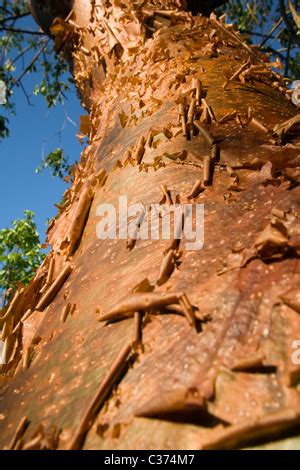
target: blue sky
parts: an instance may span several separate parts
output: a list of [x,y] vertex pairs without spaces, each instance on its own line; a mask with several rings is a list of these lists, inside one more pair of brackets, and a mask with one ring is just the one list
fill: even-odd
[[[24,210],[33,210],[36,214],[36,223],[42,240],[44,239],[46,219],[54,216],[57,211],[54,204],[60,200],[67,185],[58,178],[53,178],[48,170],[37,174],[34,169],[41,163],[43,146],[46,154],[60,146],[65,150],[71,162],[78,160],[82,149],[76,138],[77,129],[66,119],[66,113],[78,125],[79,117],[83,112],[75,93],[69,94],[69,99],[63,106],[59,106],[49,111],[43,99],[36,97],[32,100],[33,106],[29,106],[19,91],[16,95],[16,115],[10,119],[10,137],[0,143],[0,159],[1,163],[0,182],[0,229],[9,226],[14,219],[23,218]],[[63,127],[66,124],[59,137],[58,133]]]
[[[68,156],[71,163],[79,159],[82,148],[76,137],[78,130],[79,116],[84,113],[74,89],[68,94],[68,98],[63,105],[58,105],[49,111],[45,101],[42,97],[30,96],[32,106],[29,106],[25,97],[21,90],[16,89],[14,93],[14,100],[16,104],[16,116],[10,116],[10,136],[0,143],[0,160],[1,164],[0,181],[0,229],[11,225],[12,220],[22,218],[26,209],[33,210],[36,215],[35,219],[42,241],[44,241],[47,219],[53,217],[57,212],[54,204],[60,200],[67,185],[58,178],[53,178],[48,170],[37,174],[34,169],[41,163],[43,148],[46,155],[58,147],[62,147]],[[41,80],[41,74],[37,73],[27,76],[24,82],[27,92],[31,94],[35,84]],[[26,27],[31,26],[36,29],[31,20],[27,19]],[[67,120],[67,116],[75,123],[77,128]]]

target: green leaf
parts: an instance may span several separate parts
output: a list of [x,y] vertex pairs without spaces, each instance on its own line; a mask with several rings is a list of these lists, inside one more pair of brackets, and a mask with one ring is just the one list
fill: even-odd
[[64,180],[66,176],[70,175],[71,165],[69,165],[68,160],[62,148],[57,148],[48,154],[42,161],[41,165],[36,168],[37,173],[43,172],[47,168],[49,168],[53,177],[58,177]]
[[7,126],[8,122],[8,119],[5,117],[1,115],[0,116],[0,139],[2,139],[9,136],[9,130]]
[[26,210],[24,219],[13,220],[11,227],[0,230],[0,289],[4,294],[9,290],[13,291],[20,285],[27,285],[30,281],[46,255],[42,251],[38,234],[34,220],[34,212]]

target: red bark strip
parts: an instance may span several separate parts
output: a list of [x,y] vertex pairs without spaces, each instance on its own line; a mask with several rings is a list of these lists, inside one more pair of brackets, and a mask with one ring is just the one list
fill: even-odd
[[79,450],[82,446],[86,435],[92,424],[96,414],[114,386],[118,381],[123,370],[123,368],[132,350],[132,344],[130,343],[123,348],[118,355],[101,383],[99,388],[87,409],[71,441],[67,447],[68,450]]
[[50,304],[57,294],[71,273],[73,269],[74,268],[70,265],[72,264],[67,264],[67,265],[60,274],[39,302],[36,308],[36,310],[42,311]]
[[23,417],[20,422],[10,443],[8,447],[8,450],[14,450],[15,447],[18,440],[20,440],[24,435],[30,423],[27,417]]

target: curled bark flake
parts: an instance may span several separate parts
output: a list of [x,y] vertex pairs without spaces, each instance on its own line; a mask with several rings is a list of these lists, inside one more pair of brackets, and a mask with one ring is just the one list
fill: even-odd
[[205,189],[202,185],[202,179],[201,181],[200,179],[196,181],[191,191],[187,196],[187,199],[192,199],[196,198],[199,194],[205,190]]
[[208,104],[205,98],[202,98],[201,102],[203,103],[204,107],[205,110],[206,108],[209,115],[211,121],[213,122],[217,122],[217,120],[214,112],[212,107],[209,105]]
[[138,165],[141,163],[143,156],[145,152],[145,146],[146,140],[144,136],[141,136],[136,149],[133,156],[134,159]]
[[166,185],[162,184],[164,185],[160,185],[160,188],[163,194],[163,197],[161,201],[160,200],[160,204],[162,204],[166,203],[170,205],[173,205],[173,202],[170,190],[168,189]]
[[232,371],[242,371],[244,372],[250,369],[254,369],[263,367],[265,358],[265,355],[260,353],[255,354],[255,355],[243,358],[237,359],[234,363],[231,368]]
[[196,322],[196,319],[194,311],[192,305],[189,300],[186,294],[184,293],[183,293],[179,300],[179,303],[189,324],[194,327]]
[[22,301],[23,295],[23,294],[25,290],[23,287],[22,289],[17,291],[14,296],[4,316],[0,318],[0,321],[4,321],[13,315],[19,306]]
[[136,348],[142,343],[142,329],[143,317],[143,313],[141,312],[135,312],[134,314],[133,333],[133,347]]
[[29,419],[27,417],[23,417],[20,422],[10,443],[8,447],[8,450],[14,450],[17,442],[18,441],[23,437],[30,423]]
[[120,352],[109,369],[101,383],[95,395],[86,410],[76,430],[72,439],[66,448],[69,450],[77,450],[81,449],[86,435],[91,427],[98,412],[114,386],[120,379],[124,371],[128,358],[132,351],[132,344],[127,344]]
[[184,137],[188,136],[187,135],[187,128],[186,115],[185,106],[182,102],[179,106],[178,111],[182,128],[182,132]]
[[129,238],[126,243],[126,247],[130,252],[135,246],[136,242],[138,238],[138,233],[139,235],[140,228],[145,218],[146,214],[146,210],[144,207],[144,209],[140,215],[136,223],[136,225],[132,238]]
[[15,334],[10,334],[10,335],[6,337],[4,344],[2,355],[2,363],[4,364],[8,364],[13,360],[15,356],[16,350],[18,344],[17,339],[17,335]]
[[237,77],[238,78],[241,73],[249,67],[250,63],[250,59],[248,59],[245,63],[240,66],[237,71],[233,73],[233,75],[229,78],[227,80],[223,85],[223,89],[226,90],[230,82],[234,81]]
[[106,314],[102,315],[99,319],[100,322],[107,321],[111,321],[120,318],[122,318],[125,314],[129,316],[133,315],[135,311],[145,311],[153,309],[158,309],[173,303],[178,304],[181,293],[162,293],[151,292],[147,293],[133,293],[127,296],[122,300],[111,310]]
[[69,244],[68,249],[68,256],[72,256],[76,249],[80,240],[86,223],[88,214],[94,197],[93,191],[89,188],[85,188],[78,202],[73,218],[70,228],[67,235],[66,240]]
[[194,124],[196,128],[199,132],[204,138],[209,145],[212,146],[215,142],[213,138],[210,134],[208,130],[204,125],[197,121],[194,121]]
[[33,346],[28,346],[23,353],[23,363],[22,365],[24,370],[25,370],[29,369],[32,357],[33,350]]
[[292,129],[300,124],[300,114],[299,114],[280,124],[278,124],[273,128],[273,132],[277,135],[280,141],[282,141]]
[[300,288],[298,287],[293,287],[286,292],[280,295],[279,297],[287,306],[291,308],[298,313],[300,313]]
[[254,244],[254,247],[258,256],[265,259],[267,258],[282,257],[286,252],[289,247],[288,241],[287,230],[284,224],[278,221],[274,223],[269,224],[257,238]]
[[76,308],[76,304],[68,303],[64,306],[61,317],[61,320],[64,324],[69,316],[73,314]]
[[212,180],[212,162],[211,155],[209,155],[204,157],[203,170],[203,185],[206,186],[210,185]]
[[37,436],[31,439],[25,444],[22,446],[22,450],[26,451],[33,450],[41,450],[42,442],[42,436],[40,435]]
[[201,446],[201,450],[226,449],[231,449],[238,448],[257,439],[272,435],[274,437],[286,429],[299,424],[300,422],[300,417],[298,413],[289,409],[283,411],[244,422],[243,423],[234,425],[222,430],[218,436],[214,437],[209,441]]
[[252,117],[248,123],[248,126],[255,130],[259,132],[266,133],[270,132],[269,131],[264,124],[263,124],[256,118]]
[[70,265],[72,264],[67,264],[63,270],[56,279],[49,289],[38,303],[37,307],[36,305],[36,310],[41,311],[43,311],[52,301],[60,290],[63,285],[71,273],[73,269],[74,268]]
[[176,266],[177,255],[175,251],[174,250],[170,250],[164,257],[160,267],[158,278],[156,282],[157,285],[160,286],[167,282],[171,276]]
[[232,120],[236,117],[237,113],[237,111],[232,111],[227,113],[218,120],[219,125],[220,124],[224,124]]
[[42,294],[49,288],[53,281],[53,278],[55,266],[55,260],[53,256],[50,260],[47,275],[46,281],[41,290],[40,291],[41,295]]
[[195,90],[195,94],[196,104],[199,105],[200,105],[203,91],[202,82],[197,78],[193,78],[192,83],[191,89],[194,90]]

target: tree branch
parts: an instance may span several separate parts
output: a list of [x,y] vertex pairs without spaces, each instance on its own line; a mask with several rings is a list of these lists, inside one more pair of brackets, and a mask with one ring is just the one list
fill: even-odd
[[283,19],[290,34],[293,38],[296,37],[296,33],[293,22],[291,22],[286,11],[285,6],[285,1],[283,0],[279,0],[279,2],[280,12]]
[[16,33],[28,34],[32,35],[45,36],[45,33],[37,31],[33,31],[20,29],[18,29],[2,26],[0,23],[0,31],[6,31]]
[[263,50],[264,51],[267,53],[274,54],[272,55],[276,55],[283,61],[281,62],[285,62],[285,57],[280,51],[276,50],[270,46],[266,46],[268,47],[264,47]]
[[281,17],[271,28],[269,32],[266,36],[264,40],[261,42],[260,47],[262,47],[268,40],[268,39],[272,38],[272,35],[281,24],[283,22],[283,18]]
[[15,21],[19,19],[30,15],[30,12],[28,12],[21,14],[17,15],[13,15],[5,18],[1,20],[0,19],[0,23],[4,23],[10,21]]
[[0,6],[0,9],[6,13],[10,15],[12,15],[12,12],[8,10],[9,9],[2,7],[4,6]]
[[21,81],[19,83],[24,95],[25,95],[27,102],[29,106],[32,106],[32,104],[30,100],[29,96],[24,87]]
[[[276,36],[270,35],[269,35],[266,33],[260,33],[255,31],[247,30],[242,29],[242,30],[239,31],[243,34],[252,35],[250,36],[255,36],[267,39],[276,39]],[[258,46],[261,47],[261,45]]]
[[287,77],[289,72],[290,62],[290,54],[292,42],[292,40],[291,35],[288,42],[287,52],[286,55],[285,72],[285,76]]
[[38,59],[44,50],[47,46],[50,40],[50,38],[45,41],[43,45],[36,54],[33,58],[29,65],[24,69],[20,75],[14,82],[12,88],[20,82],[24,76],[31,68]]
[[21,51],[12,61],[12,63],[16,63],[19,59],[23,57],[28,51],[34,47],[34,44],[30,44],[30,45]]

